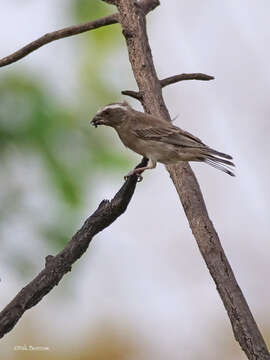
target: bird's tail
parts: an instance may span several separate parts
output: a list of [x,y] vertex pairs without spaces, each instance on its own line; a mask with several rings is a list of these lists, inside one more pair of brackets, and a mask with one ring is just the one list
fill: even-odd
[[[204,156],[203,161],[208,164],[215,168],[220,170],[230,175],[231,176],[235,176],[235,175],[232,168],[235,167],[234,163],[228,160],[222,158],[231,159],[233,158],[229,155],[222,153],[216,151],[212,149],[208,149],[211,150],[208,152],[203,154]],[[216,156],[210,155],[212,154],[218,155]]]

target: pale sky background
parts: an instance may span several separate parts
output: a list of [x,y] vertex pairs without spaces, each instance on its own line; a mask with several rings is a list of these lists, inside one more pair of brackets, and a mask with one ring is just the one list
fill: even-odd
[[[233,155],[236,166],[236,179],[203,164],[192,165],[200,183],[208,210],[236,276],[259,326],[265,334],[270,334],[269,231],[270,174],[268,157],[270,153],[269,130],[270,40],[269,23],[270,1],[206,1],[192,0],[187,2],[173,0],[165,2],[148,16],[148,31],[155,64],[160,78],[184,72],[203,72],[216,77],[212,82],[187,81],[164,89],[165,100],[172,116],[179,115],[175,124],[198,136],[213,148]],[[82,331],[88,330],[88,338],[103,323],[113,323],[131,332],[134,341],[144,344],[141,359],[192,359],[195,351],[201,359],[223,359],[223,350],[232,347],[232,359],[245,359],[234,339],[228,318],[192,235],[175,190],[163,165],[159,165],[157,169],[145,174],[144,181],[140,183],[126,213],[94,239],[85,255],[61,283],[34,308],[26,312],[13,331],[3,338],[1,346],[7,359],[13,359],[13,346],[29,343],[22,333],[25,328],[31,329],[39,344],[50,347],[52,351],[63,352],[67,343],[78,349]],[[0,57],[6,55],[47,32],[69,25],[67,4],[64,0],[4,1],[1,7],[0,24]],[[72,101],[78,86],[76,72],[76,43],[80,38],[73,37],[45,46],[18,63],[2,69],[3,73],[32,68],[65,101]],[[39,169],[35,159],[14,159],[14,174],[25,177],[25,191],[29,191],[29,203],[40,215],[49,212],[52,203],[41,190]],[[35,243],[35,235],[31,233],[32,224],[25,224],[17,218],[11,230],[6,228],[6,235],[23,251],[33,251],[37,262],[42,267],[47,250]],[[111,198],[121,185],[124,173],[110,176],[99,178],[96,191],[86,203],[84,220],[96,207],[103,198]],[[25,284],[1,265],[1,306],[5,306]],[[127,79],[116,75],[124,70],[114,65],[113,81],[120,91],[129,88],[133,82],[131,72],[127,74]],[[118,62],[128,69],[126,50],[122,47]],[[98,129],[115,138],[116,147],[119,140],[110,129]],[[35,335],[34,326],[36,320],[40,322],[40,335]],[[56,296],[62,287],[66,287],[67,297]],[[69,279],[76,276],[70,287]],[[135,165],[139,157],[133,156]]]

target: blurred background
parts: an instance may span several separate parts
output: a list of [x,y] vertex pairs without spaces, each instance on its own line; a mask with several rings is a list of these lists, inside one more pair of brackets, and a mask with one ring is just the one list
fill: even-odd
[[[25,313],[14,329],[1,340],[0,353],[7,359],[162,359],[246,359],[233,337],[229,320],[192,235],[175,190],[162,164],[156,170],[145,173],[143,182],[139,184],[127,212],[107,229],[94,238],[87,252],[73,267],[72,271],[36,306]],[[1,244],[0,267],[0,304],[2,309],[43,267],[45,257],[61,250],[103,198],[111,198],[123,183],[123,176],[139,162],[140,158],[123,147],[111,128],[90,128],[89,121],[100,107],[110,102],[122,100],[121,90],[137,90],[128,60],[126,47],[118,24],[48,44],[15,64],[0,69],[0,234]],[[184,72],[203,72],[216,77],[212,82],[187,81],[164,88],[164,96],[172,117],[178,116],[175,124],[195,134],[212,147],[232,155],[237,166],[237,178],[232,178],[204,164],[192,164],[201,186],[210,216],[215,225],[235,274],[268,345],[270,341],[269,232],[268,228],[270,195],[269,184],[270,173],[268,156],[270,152],[269,131],[269,86],[270,82],[269,59],[269,1],[205,1],[193,0],[186,2],[172,0],[163,4],[148,16],[148,32],[157,71],[160,78]],[[4,57],[47,32],[78,23],[95,19],[113,12],[114,8],[98,0],[30,0],[24,1],[15,0],[2,2],[0,17],[0,57]],[[14,346],[25,346],[50,348],[43,351],[15,351]],[[137,102],[127,99],[137,109],[141,109]]]

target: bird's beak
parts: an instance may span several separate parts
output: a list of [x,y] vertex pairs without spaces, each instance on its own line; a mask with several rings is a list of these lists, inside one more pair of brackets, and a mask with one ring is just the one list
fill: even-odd
[[99,125],[104,125],[105,123],[104,119],[99,115],[96,115],[92,120],[90,123],[92,125],[96,127]]

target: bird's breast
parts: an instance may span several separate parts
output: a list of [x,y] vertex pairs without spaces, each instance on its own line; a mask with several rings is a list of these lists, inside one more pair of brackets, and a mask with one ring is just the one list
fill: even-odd
[[118,132],[118,134],[123,144],[130,149],[137,153],[141,155],[146,156],[145,152],[146,150],[146,146],[145,141],[140,139],[136,136],[131,133],[129,134],[125,132]]

